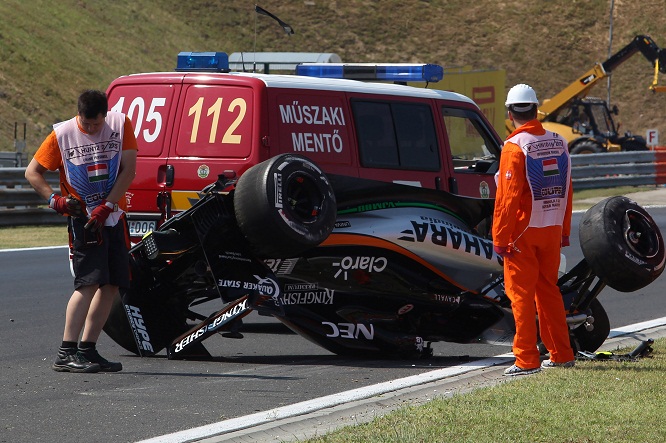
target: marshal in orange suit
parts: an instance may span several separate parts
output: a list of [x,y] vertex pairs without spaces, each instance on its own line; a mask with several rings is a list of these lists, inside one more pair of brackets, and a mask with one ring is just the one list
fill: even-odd
[[[565,310],[561,294],[557,284],[561,247],[569,245],[572,205],[571,164],[566,141],[558,134],[546,131],[536,117],[538,102],[535,91],[528,85],[518,84],[509,91],[506,103],[509,117],[516,128],[506,141],[501,154],[499,170],[496,176],[497,188],[493,225],[493,240],[495,251],[504,258],[505,291],[511,301],[516,327],[513,348],[515,363],[504,372],[508,376],[531,374],[545,368],[574,366],[574,357],[570,342]],[[541,363],[537,343],[537,313],[540,336],[551,357]]]

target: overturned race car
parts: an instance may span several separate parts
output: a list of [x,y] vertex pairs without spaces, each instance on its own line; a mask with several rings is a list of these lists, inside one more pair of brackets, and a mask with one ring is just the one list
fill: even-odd
[[[201,342],[215,334],[235,338],[242,338],[243,318],[252,311],[275,317],[295,332],[335,354],[369,357],[418,358],[432,355],[431,342],[510,344],[515,332],[510,302],[504,292],[502,259],[493,250],[489,232],[494,200],[462,197],[441,191],[324,173],[314,162],[300,155],[283,154],[255,165],[235,180],[222,177],[204,190],[203,195],[191,208],[172,217],[131,249],[132,287],[122,291],[103,330],[124,349],[141,356],[150,356],[165,350],[169,359],[200,358],[210,356]],[[580,240],[584,258],[557,281],[564,300],[574,350],[593,352],[602,344],[610,332],[609,318],[597,297],[606,285],[623,292],[635,291],[653,282],[665,268],[664,242],[655,222],[643,208],[626,197],[609,197],[588,210],[580,222]],[[195,308],[213,302],[218,305],[215,312],[203,316]]]

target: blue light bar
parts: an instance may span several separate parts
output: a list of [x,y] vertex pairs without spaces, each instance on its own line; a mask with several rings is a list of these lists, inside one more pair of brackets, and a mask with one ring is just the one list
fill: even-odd
[[379,64],[361,63],[303,63],[296,66],[296,74],[298,75],[322,78],[339,78],[361,80],[373,80],[403,82],[435,82],[440,81],[443,77],[443,66],[432,64],[393,64],[383,63]]
[[216,72],[229,72],[229,68],[228,55],[223,52],[179,52],[177,59],[177,64],[176,71]]

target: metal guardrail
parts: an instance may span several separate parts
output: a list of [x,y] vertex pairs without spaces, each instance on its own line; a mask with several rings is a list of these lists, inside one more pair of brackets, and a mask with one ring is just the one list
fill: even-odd
[[21,167],[27,164],[27,155],[24,151],[23,153],[10,151],[0,151],[0,167]]
[[[41,225],[66,224],[67,219],[46,207],[46,203],[33,189],[25,178],[25,167],[0,168],[0,226]],[[57,189],[59,185],[59,176],[58,172],[47,171],[45,177],[51,186]]]
[[[659,149],[652,151],[626,152],[572,155],[572,176],[574,189],[578,190],[624,186],[639,186],[652,185],[656,186],[666,184],[666,149]],[[45,202],[34,191],[24,178],[25,168],[0,168],[0,226],[51,224],[65,224],[66,218],[45,207]],[[58,173],[48,171],[46,177],[52,187],[57,188],[59,182]]]
[[657,186],[666,184],[666,150],[659,149],[651,151],[642,151],[572,155],[572,175],[574,190],[608,188],[622,186],[637,186],[652,185]]

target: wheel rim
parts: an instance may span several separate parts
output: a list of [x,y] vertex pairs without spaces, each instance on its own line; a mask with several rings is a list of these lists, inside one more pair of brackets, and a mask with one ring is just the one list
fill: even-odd
[[303,223],[310,224],[316,222],[319,218],[323,204],[324,197],[321,193],[316,183],[307,175],[299,172],[291,175],[287,181],[286,198],[286,203],[285,208],[290,214]]
[[660,252],[659,239],[656,233],[656,228],[650,220],[638,211],[632,210],[626,210],[624,218],[624,237],[627,245],[633,252],[642,257],[649,258],[653,258]]

